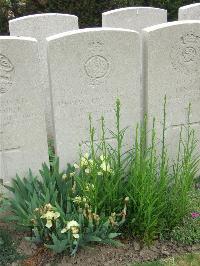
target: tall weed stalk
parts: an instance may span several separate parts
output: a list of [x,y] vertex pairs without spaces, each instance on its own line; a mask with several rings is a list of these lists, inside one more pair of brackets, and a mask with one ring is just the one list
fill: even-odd
[[90,115],[90,143],[89,154],[81,154],[79,165],[80,170],[76,178],[81,191],[88,200],[94,212],[100,213],[111,214],[111,212],[119,212],[124,204],[124,188],[125,170],[128,158],[123,153],[123,141],[126,129],[120,129],[120,103],[117,99],[115,112],[116,118],[116,132],[110,131],[109,140],[106,135],[106,128],[104,118],[101,118],[101,135],[100,142],[95,146],[95,130],[92,124],[92,119]]
[[[151,133],[150,143],[146,145],[146,138],[147,118],[145,118],[141,126],[137,125],[135,143],[132,151],[130,171],[126,188],[130,200],[128,212],[128,227],[132,232],[133,235],[137,236],[141,239],[142,238],[145,243],[150,244],[153,240],[166,231],[171,230],[175,226],[182,221],[187,212],[187,208],[189,204],[189,192],[191,191],[194,178],[197,173],[199,158],[195,152],[196,146],[196,142],[194,134],[194,130],[191,129],[189,120],[186,130],[187,139],[183,139],[181,130],[178,146],[178,151],[177,160],[173,163],[171,167],[168,156],[166,140],[166,98],[165,96],[163,115],[162,146],[160,154],[159,152],[156,137],[155,120],[154,118]],[[188,119],[190,115],[190,109],[189,107]]]

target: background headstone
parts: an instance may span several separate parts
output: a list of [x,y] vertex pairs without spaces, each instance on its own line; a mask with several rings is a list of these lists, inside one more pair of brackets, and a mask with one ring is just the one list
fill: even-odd
[[152,122],[152,118],[155,117],[157,122],[157,136],[162,136],[161,132],[163,117],[163,106],[165,94],[167,97],[167,104],[166,108],[167,120],[167,130],[166,134],[169,151],[169,153],[173,158],[177,152],[179,135],[181,127],[188,124],[187,116],[189,103],[192,105],[191,121],[191,127],[195,129],[199,140],[200,138],[200,53],[200,21],[182,21],[180,22],[173,22],[147,28],[143,30],[144,60],[143,68],[145,79],[144,83],[146,108],[146,112],[148,113],[150,122]]
[[[121,127],[134,126],[139,122],[140,114],[140,44],[139,34],[128,30],[100,29],[89,29],[76,31],[69,33],[61,34],[48,38],[48,53],[51,82],[54,117],[55,129],[56,150],[57,154],[60,158],[61,168],[66,168],[67,163],[72,163],[79,158],[79,142],[86,146],[89,139],[89,124],[88,117],[90,112],[92,114],[94,125],[97,130],[97,139],[99,136],[99,131],[100,119],[103,114],[107,128],[111,129],[115,128],[115,116],[114,111],[116,99],[119,97],[121,104]],[[127,144],[130,148],[133,132],[130,128],[127,132]]]
[[178,16],[179,20],[200,20],[200,3],[195,3],[197,4],[193,4],[181,7],[180,9],[179,7],[179,12]]
[[48,162],[48,156],[47,137],[45,123],[44,109],[41,100],[40,74],[38,67],[39,62],[38,55],[38,48],[36,40],[28,38],[6,37],[0,37],[0,178],[6,182],[15,177],[17,172],[22,177],[28,173],[29,167],[34,174],[38,174],[39,170],[43,162]]
[[105,27],[123,28],[138,31],[140,32],[143,28],[167,22],[167,10],[157,8],[145,7],[129,7],[127,8],[123,8],[110,11],[106,12],[102,14],[102,26]]
[[15,36],[23,36],[36,38],[38,42],[39,47],[39,51],[40,63],[38,67],[40,68],[42,79],[41,87],[43,88],[44,92],[44,98],[46,107],[45,114],[46,112],[46,117],[47,131],[50,138],[53,134],[53,128],[52,115],[50,95],[49,82],[47,62],[46,53],[46,38],[52,35],[76,29],[78,29],[78,19],[76,16],[65,14],[40,14],[38,15],[31,15],[11,20],[9,22],[10,35]]

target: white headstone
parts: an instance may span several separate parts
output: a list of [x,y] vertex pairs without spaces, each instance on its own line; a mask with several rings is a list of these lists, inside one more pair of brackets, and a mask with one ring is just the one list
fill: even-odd
[[[48,38],[48,51],[52,93],[55,129],[56,151],[58,156],[60,157],[61,167],[66,168],[67,162],[72,163],[79,158],[79,143],[87,144],[89,137],[89,123],[88,118],[90,112],[93,118],[95,128],[97,128],[97,135],[99,132],[100,119],[103,114],[108,128],[112,130],[115,124],[115,120],[114,110],[117,97],[119,97],[122,106],[121,115],[121,127],[132,126],[136,125],[140,118],[140,40],[137,32],[126,30],[97,28],[99,29],[88,29],[75,31],[71,33],[60,34],[56,36]],[[130,149],[131,136],[127,140]],[[134,134],[129,128],[127,135]]]
[[144,58],[143,70],[145,75],[145,93],[146,97],[145,101],[147,105],[146,109],[150,120],[155,117],[157,121],[157,129],[158,137],[162,136],[161,131],[163,118],[163,106],[165,94],[167,97],[167,104],[166,108],[167,118],[167,130],[166,134],[169,152],[173,158],[176,153],[181,126],[189,124],[187,118],[189,102],[192,106],[191,121],[191,127],[195,128],[197,135],[200,139],[200,57],[200,21],[182,21],[180,22],[173,22],[147,28],[143,30]]
[[4,179],[4,181],[10,181],[10,179],[15,177],[16,173],[23,177],[23,176],[28,173],[29,167],[35,175],[37,174],[43,162],[48,162],[48,156],[47,137],[45,123],[44,109],[41,100],[40,74],[38,67],[39,62],[38,55],[38,48],[36,40],[29,38],[5,37],[0,37],[0,178]]
[[180,9],[179,7],[179,12],[178,16],[179,20],[200,20],[200,3],[195,3],[197,4],[193,4],[181,7]]
[[37,39],[39,47],[39,51],[40,63],[39,65],[42,76],[42,82],[41,86],[43,87],[44,91],[44,98],[46,107],[45,114],[46,112],[46,117],[47,131],[49,136],[52,137],[53,133],[53,128],[52,115],[50,95],[49,82],[47,62],[46,53],[47,53],[46,48],[46,38],[53,35],[64,32],[72,30],[78,29],[78,19],[76,16],[65,14],[50,14],[46,14],[32,15],[19,18],[9,21],[9,27],[11,36],[19,36],[32,37]]
[[129,7],[127,8],[123,8],[110,11],[106,12],[102,14],[102,26],[105,27],[123,28],[138,31],[140,32],[143,28],[167,22],[167,10],[157,8],[145,7]]

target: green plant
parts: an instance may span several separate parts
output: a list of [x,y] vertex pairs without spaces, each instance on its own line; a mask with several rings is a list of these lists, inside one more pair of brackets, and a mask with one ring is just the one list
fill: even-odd
[[23,258],[25,256],[20,255],[17,251],[16,249],[17,245],[12,239],[11,234],[6,231],[7,230],[3,229],[4,228],[0,229],[0,265],[5,266],[9,264],[7,263],[11,263],[17,260],[19,260]]
[[148,262],[136,263],[130,265],[132,266],[192,266],[199,266],[200,257],[200,253],[189,253],[191,254],[186,254],[181,256],[173,257],[172,257],[165,259],[157,261]]
[[[167,153],[165,136],[166,134],[166,97],[165,97],[163,122],[162,143],[161,153],[158,152],[158,146],[156,140],[155,119],[154,119],[152,128],[150,144],[146,144],[146,136],[147,120],[145,117],[142,127],[137,127],[135,143],[134,147],[132,151],[130,171],[127,184],[127,193],[130,199],[128,214],[128,228],[135,235],[142,239],[145,243],[150,244],[153,240],[166,231],[170,231],[181,222],[187,212],[189,204],[189,196],[198,167],[199,158],[195,153],[196,143],[193,130],[190,127],[189,121],[186,130],[187,136],[186,140],[182,137],[183,132],[180,133],[180,140],[178,146],[178,155],[176,161],[170,165]],[[188,118],[190,114],[190,108],[189,106]]]
[[180,224],[173,229],[170,235],[171,239],[175,241],[179,242],[183,244],[187,244],[189,245],[196,244],[200,243],[200,192],[199,190],[195,190],[191,193],[190,198],[190,204],[188,213],[181,224]]
[[99,215],[92,212],[89,205],[81,207],[75,204],[76,188],[74,180],[70,166],[65,173],[59,173],[59,161],[57,158],[54,162],[51,169],[44,163],[42,167],[40,179],[32,175],[31,170],[27,178],[20,179],[18,176],[12,180],[12,187],[5,186],[13,193],[13,197],[7,199],[4,204],[4,209],[13,213],[7,217],[7,221],[15,221],[19,225],[30,230],[32,236],[26,239],[39,243],[43,243],[48,247],[57,252],[61,252],[65,250],[70,250],[71,254],[75,254],[79,246],[89,242],[114,243],[119,243],[113,239],[118,236],[118,223],[112,224],[109,217]]
[[180,243],[189,245],[198,244],[200,243],[200,219],[196,218],[197,219],[193,219],[190,217],[186,217],[188,218],[185,218],[183,223],[180,225],[175,227],[172,232],[171,234],[171,238],[176,241]]
[[[110,135],[106,136],[105,122],[103,116],[101,119],[101,137],[99,143],[95,146],[95,130],[92,124],[92,119],[90,115],[90,138],[89,151],[91,152],[84,155],[80,154],[80,162],[74,165],[76,170],[74,173],[75,179],[78,185],[80,191],[80,195],[86,199],[88,204],[90,204],[92,211],[106,215],[110,215],[114,211],[125,218],[126,214],[126,205],[128,202],[128,198],[126,198],[124,190],[124,181],[127,177],[126,169],[130,161],[128,153],[123,153],[124,137],[126,129],[120,129],[120,101],[117,99],[115,112],[116,120],[116,132],[109,131]],[[111,138],[112,142],[106,141]]]
[[192,190],[195,181],[195,177],[197,176],[199,168],[199,157],[197,149],[197,141],[195,137],[195,131],[191,128],[190,123],[191,105],[189,105],[188,112],[188,124],[185,128],[185,132],[183,128],[180,133],[180,138],[177,159],[173,165],[173,169],[171,177],[171,182],[168,193],[169,193],[170,197],[168,197],[168,203],[170,211],[166,216],[166,221],[170,230],[172,229],[181,222],[189,210],[190,206],[190,200],[191,202],[190,194]]
[[118,237],[118,230],[122,231],[126,226],[126,231],[134,236],[139,237],[144,243],[149,244],[156,238],[172,231],[175,227],[180,225],[188,211],[190,204],[190,194],[198,168],[199,157],[196,153],[196,143],[194,133],[190,125],[190,105],[188,113],[188,126],[180,131],[180,139],[178,145],[178,154],[174,163],[168,156],[166,145],[166,97],[165,99],[163,121],[162,146],[160,152],[157,143],[155,118],[153,122],[150,144],[147,140],[147,117],[136,129],[134,145],[131,150],[124,152],[126,129],[120,129],[120,101],[117,99],[115,112],[116,120],[116,131],[110,131],[107,137],[104,118],[101,119],[101,137],[99,142],[95,142],[95,129],[92,125],[92,119],[90,115],[90,140],[87,153],[83,155],[80,148],[80,161],[72,166],[68,165],[67,171],[59,172],[59,160],[51,154],[52,159],[50,168],[44,163],[40,172],[41,178],[37,178],[30,172],[28,177],[22,179],[17,176],[12,182],[12,186],[7,188],[13,193],[13,198],[8,198],[4,205],[6,209],[11,211],[12,215],[8,219],[13,220],[19,225],[30,229],[32,234],[31,239],[36,242],[41,242],[58,253],[68,249],[72,255],[76,253],[78,247],[84,245],[89,242],[116,243],[113,238]]

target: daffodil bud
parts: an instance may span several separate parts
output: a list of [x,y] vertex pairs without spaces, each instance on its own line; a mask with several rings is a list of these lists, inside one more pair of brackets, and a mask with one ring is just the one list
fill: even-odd
[[127,203],[129,202],[129,197],[126,197],[124,201]]
[[65,180],[67,179],[67,174],[63,174],[62,179]]
[[73,177],[75,174],[75,172],[71,172],[70,175],[70,177]]

